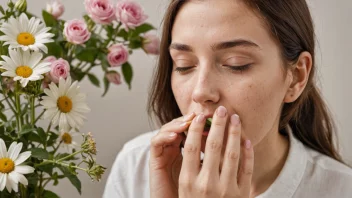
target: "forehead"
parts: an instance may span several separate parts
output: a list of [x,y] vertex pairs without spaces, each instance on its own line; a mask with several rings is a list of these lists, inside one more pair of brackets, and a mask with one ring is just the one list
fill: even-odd
[[196,43],[197,41],[204,42],[220,42],[226,40],[230,40],[238,38],[247,39],[257,43],[265,42],[265,39],[270,39],[270,35],[262,21],[254,11],[239,0],[207,0],[203,1],[195,0],[191,0],[184,4],[179,11],[174,22],[171,34],[172,34],[172,42],[191,43]]

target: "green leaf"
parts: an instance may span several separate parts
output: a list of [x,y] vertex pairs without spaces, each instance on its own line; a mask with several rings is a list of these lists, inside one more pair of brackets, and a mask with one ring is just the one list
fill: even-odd
[[62,172],[76,188],[78,191],[80,195],[81,193],[81,183],[77,176],[75,174],[71,173],[71,172],[67,167],[59,166],[58,167]]
[[95,48],[86,48],[79,46],[77,46],[76,51],[76,58],[80,60],[81,61],[82,61],[93,63],[96,59],[97,55],[97,49]]
[[36,129],[38,135],[39,135],[41,142],[42,143],[44,144],[47,140],[47,135],[44,130],[44,129],[40,127]]
[[103,92],[102,97],[104,97],[108,91],[110,86],[110,83],[106,77],[105,76],[103,80],[104,82],[104,94]]
[[5,122],[7,122],[7,118],[5,114],[4,113],[0,111],[0,119]]
[[132,36],[135,37],[133,36],[138,36],[143,33],[145,33],[151,30],[155,29],[151,24],[145,23],[135,28],[135,31],[134,29]]
[[44,165],[37,167],[37,169],[44,172],[49,174],[51,177],[53,170],[53,168],[56,167],[55,165],[51,164],[48,164]]
[[5,12],[5,11],[1,5],[0,6],[0,11],[4,16]]
[[46,26],[53,27],[51,26],[55,26],[57,25],[57,21],[51,14],[44,10],[43,9],[42,14],[43,18],[46,25]]
[[58,134],[57,136],[57,134],[53,132],[49,132],[48,135],[49,137],[47,141],[47,146],[51,146],[55,144],[57,139],[59,136]]
[[125,29],[121,29],[117,34],[118,37],[122,37],[124,40],[128,40],[128,33]]
[[64,55],[63,50],[60,44],[55,42],[51,42],[53,43],[47,43],[46,45],[48,49],[48,55],[52,55],[56,57],[62,57]]
[[31,141],[41,143],[41,138],[35,133],[30,133],[28,137],[28,141]]
[[41,148],[32,148],[28,150],[31,151],[31,157],[33,157],[41,160],[43,159],[47,159],[49,158],[49,154],[45,149]]
[[58,195],[53,192],[48,190],[44,190],[43,195],[43,197],[48,198],[60,198]]
[[132,49],[137,49],[141,47],[142,47],[142,38],[140,37],[136,37],[132,39],[130,39],[129,48]]
[[122,71],[125,81],[128,85],[129,89],[131,89],[131,83],[133,75],[133,71],[131,65],[127,62],[123,64],[122,67]]
[[92,83],[93,84],[98,87],[100,87],[100,81],[99,80],[94,74],[88,73],[88,77],[89,79]]
[[21,136],[28,133],[36,131],[37,130],[30,125],[25,125],[21,128],[23,129],[19,132],[20,137]]

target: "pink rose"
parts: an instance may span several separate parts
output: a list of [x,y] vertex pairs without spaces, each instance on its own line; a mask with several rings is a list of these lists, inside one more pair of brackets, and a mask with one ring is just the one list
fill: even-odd
[[55,56],[49,56],[47,57],[42,61],[53,63],[51,62],[53,62],[57,60]]
[[85,7],[88,14],[96,23],[103,24],[109,24],[114,20],[116,19],[116,12],[115,8],[111,2],[110,0],[85,0]]
[[117,85],[121,84],[121,77],[119,73],[115,71],[110,71],[106,73],[106,77],[108,80],[110,82]]
[[154,34],[149,32],[143,36],[144,39],[142,47],[144,51],[148,54],[152,54],[157,55],[159,54],[160,46],[160,41],[158,37]]
[[55,0],[48,3],[47,4],[46,11],[54,16],[54,18],[58,19],[64,12],[65,11],[65,7],[64,6],[60,0]]
[[86,42],[90,38],[91,34],[87,28],[87,24],[82,20],[78,19],[74,19],[74,20],[67,21],[64,26],[64,30],[63,32],[67,40],[68,41],[74,44],[82,44]]
[[148,18],[147,15],[145,15],[143,10],[141,6],[135,2],[128,0],[122,0],[117,3],[116,8],[116,14],[117,20],[121,22],[125,27],[126,30],[130,28],[133,29],[138,26],[139,26],[144,23],[144,21]]
[[126,62],[127,62],[129,54],[128,49],[122,44],[114,44],[109,49],[108,48],[109,52],[107,56],[108,61],[111,66],[114,67],[120,66]]
[[60,78],[61,77],[65,79],[70,75],[70,67],[69,63],[65,60],[61,58],[59,58],[59,59],[53,62],[52,63],[51,65],[50,78],[54,83],[58,83]]

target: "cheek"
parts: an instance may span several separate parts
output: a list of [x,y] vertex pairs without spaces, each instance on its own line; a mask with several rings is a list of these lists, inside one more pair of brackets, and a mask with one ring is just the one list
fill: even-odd
[[253,83],[248,84],[241,94],[238,98],[239,101],[238,112],[241,117],[242,125],[246,136],[254,141],[263,138],[273,127],[280,115],[280,110],[285,92],[283,82],[276,80],[271,79]]
[[192,100],[192,87],[190,83],[186,81],[182,80],[179,79],[181,78],[174,78],[172,75],[171,80],[171,84],[173,93],[176,101],[180,110],[183,115],[190,113],[191,110],[187,109],[191,106]]

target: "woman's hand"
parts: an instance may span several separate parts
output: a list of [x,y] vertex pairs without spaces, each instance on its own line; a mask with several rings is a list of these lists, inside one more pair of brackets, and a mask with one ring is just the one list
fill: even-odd
[[222,164],[220,163],[222,154],[223,140],[228,116],[225,107],[219,107],[214,115],[209,135],[206,142],[204,160],[201,167],[199,156],[200,156],[202,133],[204,128],[205,120],[204,115],[198,115],[193,121],[189,129],[186,141],[184,147],[184,151],[181,172],[179,176],[179,198],[193,198],[197,197],[208,198],[248,198],[250,195],[250,191],[254,159],[253,148],[250,141],[246,140],[241,149],[241,124],[238,115],[232,115],[228,130],[228,134],[227,143]]
[[151,143],[150,153],[149,166],[150,188],[151,198],[178,198],[177,185],[178,178],[180,167],[181,169],[182,157],[180,147],[181,142],[184,140],[184,136],[183,132],[189,127],[191,121],[195,116],[194,112],[191,114],[174,120],[162,126],[158,134],[153,137]]

